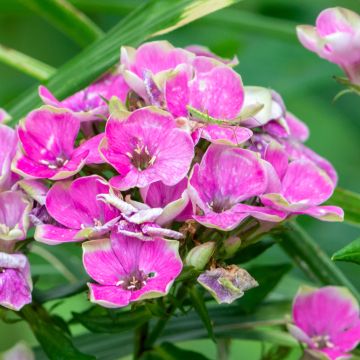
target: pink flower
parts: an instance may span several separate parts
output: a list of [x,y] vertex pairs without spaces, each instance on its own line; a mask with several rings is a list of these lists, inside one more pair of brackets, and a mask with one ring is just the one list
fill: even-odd
[[301,342],[307,344],[309,348],[326,356],[331,360],[347,358],[350,356],[348,352],[355,348],[360,341],[360,330],[359,307],[357,301],[346,288],[332,286],[328,286],[319,289],[315,289],[307,287],[301,287],[293,302],[293,319],[294,325],[289,325],[289,330],[293,336]]
[[91,139],[75,149],[75,141],[78,135],[80,127],[80,122],[72,113],[63,109],[57,109],[45,106],[38,110],[32,111],[20,125],[18,129],[18,136],[20,140],[22,149],[17,154],[12,164],[13,171],[27,178],[45,178],[53,180],[58,180],[67,178],[77,173],[83,167],[85,163],[97,162],[99,156],[97,147],[102,135],[99,135],[95,138]]
[[189,184],[189,193],[192,200],[200,209],[200,214],[192,217],[205,226],[228,231],[233,229],[239,225],[246,217],[253,216],[259,219],[274,222],[283,220],[286,215],[282,212],[259,206],[250,205],[241,203],[245,201],[256,204],[256,198],[264,193],[268,186],[268,178],[267,171],[262,160],[261,161],[256,153],[248,150],[221,145],[217,145],[211,144],[202,159],[200,165],[196,164],[193,169]]
[[32,288],[32,282],[30,274],[30,267],[26,256],[19,254],[8,254],[0,251],[0,305],[13,310],[18,311],[25,305],[32,302],[31,294]]
[[160,181],[153,183],[145,188],[139,189],[144,202],[152,208],[163,208],[163,212],[156,221],[160,225],[167,224],[173,220],[184,221],[191,219],[193,212],[192,206],[189,198],[187,189],[188,179],[184,178],[178,183],[172,186],[165,185]]
[[359,84],[360,80],[360,16],[356,13],[347,9],[339,7],[325,9],[320,13],[316,21],[316,26],[302,25],[297,27],[297,34],[300,41],[304,47],[316,53],[321,57],[340,66],[347,75],[352,83]]
[[90,301],[106,307],[121,307],[126,306],[131,302],[163,296],[167,294],[175,278],[181,273],[182,263],[178,253],[179,242],[172,240],[166,240],[159,238],[155,238],[151,241],[145,242],[138,239],[124,236],[113,232],[110,239],[105,239],[89,241],[83,244],[83,263],[87,272],[98,284],[89,283],[90,295]]
[[177,128],[175,121],[170,114],[154,107],[147,107],[135,111],[124,119],[117,119],[111,118],[108,122],[106,128],[106,135],[100,147],[100,151],[104,157],[120,174],[109,181],[111,185],[121,190],[126,190],[135,187],[145,187],[156,181],[160,181],[169,186],[174,185],[187,175],[194,153],[194,144],[189,134]]
[[180,64],[190,64],[195,55],[190,52],[180,48],[174,48],[168,41],[156,41],[146,43],[142,45],[137,49],[126,47],[121,47],[121,60],[120,58],[122,73],[125,80],[132,89],[149,104],[156,105],[159,99],[157,99],[159,91],[155,77],[160,78],[165,73],[175,68]]
[[341,208],[334,206],[318,206],[330,198],[336,186],[326,172],[319,167],[312,161],[308,159],[297,159],[288,163],[288,157],[283,147],[278,143],[272,141],[267,147],[264,153],[264,159],[270,162],[276,171],[278,178],[280,182],[278,191],[274,188],[268,193],[260,197],[263,204],[272,208],[289,213],[301,214],[305,214],[327,221],[341,221],[343,218],[343,212]]
[[0,248],[2,248],[1,243],[4,242],[11,242],[25,239],[29,225],[29,213],[32,207],[32,202],[27,198],[23,192],[19,191],[6,191],[1,193],[0,194]]
[[46,195],[46,209],[53,219],[57,221],[56,225],[49,224],[37,225],[34,238],[38,241],[51,245],[61,244],[59,243],[81,241],[86,239],[99,237],[110,231],[119,219],[120,214],[118,210],[98,199],[98,195],[109,193],[109,185],[100,177],[95,175],[79,178],[73,181],[64,181],[55,183]]
[[190,45],[185,48],[186,50],[191,52],[195,54],[197,56],[207,57],[212,58],[219,61],[231,66],[235,66],[239,64],[238,58],[235,55],[233,59],[226,59],[222,58],[210,51],[207,47],[199,45]]
[[14,158],[16,152],[17,146],[17,138],[15,130],[0,122],[0,192],[2,191],[9,190],[14,183],[18,180],[18,176],[10,171],[12,159]]
[[103,117],[108,117],[108,107],[104,99],[109,100],[114,96],[118,97],[121,101],[125,102],[127,95],[129,89],[121,75],[115,75],[109,74],[86,88],[76,93],[62,101],[57,100],[53,95],[46,87],[42,86],[39,87],[39,95],[45,104],[60,108],[68,109],[81,121],[102,120]]
[[10,116],[3,108],[0,108],[0,125],[1,123],[5,123],[12,118]]

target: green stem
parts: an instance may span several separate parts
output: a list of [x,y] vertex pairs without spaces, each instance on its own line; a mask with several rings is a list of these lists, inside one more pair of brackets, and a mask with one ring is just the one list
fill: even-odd
[[140,326],[135,330],[134,343],[134,349],[133,356],[134,360],[139,359],[146,349],[145,343],[148,336],[148,330],[149,326],[148,321]]
[[4,63],[28,75],[41,81],[47,80],[55,71],[54,68],[42,62],[22,53],[17,51],[13,49],[8,48],[0,44],[0,62]]
[[217,359],[220,360],[228,360],[230,352],[230,348],[231,340],[230,338],[226,338],[222,339],[218,339],[217,342]]
[[176,295],[177,303],[174,302],[170,304],[166,311],[166,315],[160,318],[150,333],[146,341],[145,345],[147,349],[152,348],[158,338],[162,333],[168,322],[171,318],[180,304],[184,301],[187,295],[187,288],[183,283],[179,288]]
[[86,16],[70,3],[65,0],[20,0],[23,4],[44,18],[51,24],[57,27],[61,31],[66,34],[81,46],[85,47],[96,40],[102,37],[104,33],[101,29]]
[[339,268],[332,262],[328,256],[304,230],[299,225],[292,221],[284,225],[273,231],[273,237],[279,241],[279,244],[282,248],[293,260],[305,274],[320,284],[331,285],[338,285],[347,287],[354,295],[360,301],[360,296],[357,290],[349,280],[345,276]]

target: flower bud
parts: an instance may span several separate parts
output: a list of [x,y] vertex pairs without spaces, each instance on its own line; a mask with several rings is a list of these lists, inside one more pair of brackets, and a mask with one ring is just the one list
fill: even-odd
[[196,246],[193,249],[189,250],[191,251],[187,254],[185,263],[188,265],[194,266],[196,269],[200,270],[204,269],[206,265],[209,261],[213,254],[215,249],[215,242],[206,242],[206,243]]

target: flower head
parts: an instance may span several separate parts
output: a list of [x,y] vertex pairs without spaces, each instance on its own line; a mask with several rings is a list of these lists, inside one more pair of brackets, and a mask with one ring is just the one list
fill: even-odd
[[328,286],[319,289],[315,289],[307,287],[301,287],[293,302],[293,321],[294,325],[289,325],[289,330],[293,336],[301,342],[307,344],[309,348],[315,351],[326,355],[328,359],[333,360],[347,358],[349,353],[360,341],[360,328],[359,307],[357,301],[346,288],[332,286]]
[[45,178],[53,180],[58,180],[67,178],[75,174],[88,162],[97,157],[94,153],[97,153],[97,147],[98,143],[91,140],[90,147],[87,142],[75,149],[75,141],[78,135],[80,127],[80,122],[72,113],[63,109],[58,109],[46,106],[30,113],[20,125],[18,129],[18,135],[21,145],[21,151],[18,152],[12,164],[13,171],[27,178]]
[[120,214],[118,210],[110,205],[105,203],[98,198],[99,194],[109,193],[110,186],[100,177],[96,175],[82,177],[72,181],[64,181],[55,183],[47,194],[45,203],[47,211],[58,224],[44,224],[36,226],[35,239],[38,241],[53,245],[59,244],[65,242],[81,241],[85,239],[99,237],[110,231],[118,220]]
[[101,120],[102,117],[108,117],[108,107],[104,99],[109,100],[114,96],[118,97],[121,101],[125,101],[129,89],[121,75],[113,75],[111,74],[106,76],[82,90],[61,101],[57,100],[53,95],[46,87],[42,86],[39,87],[39,95],[45,104],[53,106],[57,108],[62,108],[70,110],[80,121],[84,121]]
[[26,256],[19,254],[8,254],[0,251],[0,305],[10,309],[18,311],[25,305],[32,301],[31,293],[32,289],[32,283],[29,264]]
[[208,148],[200,163],[195,165],[189,183],[189,193],[193,203],[197,205],[200,210],[200,214],[192,217],[196,220],[207,227],[218,228],[222,230],[231,230],[238,226],[246,217],[253,216],[263,220],[274,221],[281,221],[284,217],[280,211],[268,209],[264,207],[247,204],[265,192],[268,186],[268,177],[266,169],[263,162],[256,153],[248,150],[221,145],[213,145]]
[[194,153],[194,145],[190,135],[176,127],[175,121],[170,114],[152,107],[147,107],[135,111],[124,119],[116,119],[112,118],[107,122],[105,139],[100,146],[100,150],[104,157],[120,174],[109,181],[111,185],[121,190],[126,190],[135,187],[141,188],[147,186],[156,181],[160,181],[169,186],[174,185],[184,178],[189,170]]
[[158,237],[146,242],[132,237],[127,237],[112,231],[111,239],[94,240],[83,243],[83,261],[86,271],[97,283],[89,283],[90,301],[94,302],[106,307],[121,307],[126,306],[131,302],[162,296],[167,294],[175,278],[181,273],[182,263],[178,253],[178,242],[173,240],[165,240]]
[[320,13],[316,21],[316,26],[302,25],[297,27],[297,34],[300,41],[304,47],[316,53],[322,58],[339,65],[345,72],[352,83],[359,84],[360,78],[359,66],[360,60],[360,16],[356,13],[347,9],[339,7],[325,9]]

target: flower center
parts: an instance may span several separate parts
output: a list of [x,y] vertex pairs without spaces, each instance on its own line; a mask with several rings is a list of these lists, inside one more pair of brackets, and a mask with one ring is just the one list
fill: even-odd
[[231,203],[230,199],[218,199],[214,198],[210,203],[208,203],[209,208],[214,212],[217,213],[221,213],[231,208],[233,204]]
[[0,267],[0,274],[5,273],[6,269],[2,267]]
[[152,156],[149,151],[147,147],[148,146],[141,145],[138,143],[134,150],[132,154],[128,153],[127,152],[127,156],[131,159],[132,164],[140,171],[147,169],[149,166],[153,165],[156,159],[156,156]]
[[50,161],[46,160],[40,160],[39,162],[44,165],[48,167],[50,169],[56,169],[60,168],[64,166],[68,163],[68,159],[63,155],[56,157],[55,160]]
[[132,273],[125,277],[124,277],[116,283],[116,286],[121,286],[126,290],[134,291],[139,290],[144,287],[147,283],[147,280],[155,276],[155,273],[151,272],[147,274],[143,271],[141,270],[134,270]]
[[316,335],[318,336],[314,336],[311,338],[314,343],[315,343],[315,347],[319,349],[328,348],[333,348],[334,346],[334,345],[330,340],[330,336],[328,335]]

